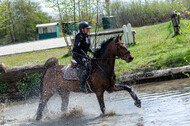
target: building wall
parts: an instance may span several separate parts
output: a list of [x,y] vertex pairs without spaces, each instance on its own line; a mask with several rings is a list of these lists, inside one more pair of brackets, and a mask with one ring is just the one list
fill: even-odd
[[57,32],[56,27],[57,26],[49,26],[47,27],[39,27],[38,30],[39,34],[48,33],[50,33]]
[[38,28],[39,36],[39,38],[40,40],[45,39],[59,37],[59,26],[57,25],[53,26],[40,27]]
[[43,34],[43,29],[44,28],[40,27],[38,29],[39,34]]
[[56,31],[56,26],[51,26],[47,27],[47,33],[57,32]]
[[57,37],[59,37],[59,26],[57,24],[56,27]]

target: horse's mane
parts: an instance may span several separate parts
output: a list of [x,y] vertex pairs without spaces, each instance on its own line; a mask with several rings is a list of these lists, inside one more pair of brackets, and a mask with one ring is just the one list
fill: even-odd
[[107,40],[102,42],[104,43],[101,44],[101,48],[96,49],[94,55],[95,58],[99,58],[101,55],[102,57],[102,55],[111,41],[115,38],[113,37],[112,37]]

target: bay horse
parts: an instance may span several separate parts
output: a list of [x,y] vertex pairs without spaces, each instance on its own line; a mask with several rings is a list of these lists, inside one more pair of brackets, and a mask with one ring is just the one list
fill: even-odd
[[[99,103],[100,108],[103,114],[104,112],[105,114],[104,93],[105,91],[109,92],[109,93],[117,91],[126,90],[128,91],[132,98],[135,102],[134,104],[138,107],[141,107],[141,102],[138,98],[137,96],[131,88],[127,85],[125,85],[115,84],[115,75],[114,71],[115,61],[116,58],[124,60],[128,63],[132,61],[134,57],[133,57],[131,53],[124,44],[121,39],[122,36],[118,36],[110,38],[101,45],[101,48],[95,51],[94,60],[91,61],[94,66],[95,66],[93,72],[90,72],[89,77],[87,80],[89,86],[91,90],[91,91],[95,93]],[[62,76],[63,70],[62,72],[63,65],[58,65],[47,69],[44,75],[43,74],[42,84],[42,88],[40,102],[38,107],[36,120],[40,120],[42,117],[42,113],[44,109],[44,108],[51,96],[57,92],[61,96],[62,102],[61,110],[63,111],[67,110],[69,99],[70,90],[71,91],[76,92],[80,92],[78,86],[79,88],[79,80],[64,80]]]

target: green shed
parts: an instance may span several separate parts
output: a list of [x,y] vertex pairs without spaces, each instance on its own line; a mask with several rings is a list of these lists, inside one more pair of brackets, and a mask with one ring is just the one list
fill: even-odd
[[36,27],[38,28],[39,38],[40,40],[44,39],[53,38],[59,37],[59,23],[58,22],[54,22],[54,23],[41,24],[37,24]]
[[103,29],[116,28],[117,24],[116,21],[116,17],[112,16],[106,16],[102,18]]
[[76,22],[75,22],[69,21],[71,22],[64,22],[63,25],[63,32],[69,35],[73,35],[73,32],[76,31],[77,33],[78,29],[78,24],[77,26]]

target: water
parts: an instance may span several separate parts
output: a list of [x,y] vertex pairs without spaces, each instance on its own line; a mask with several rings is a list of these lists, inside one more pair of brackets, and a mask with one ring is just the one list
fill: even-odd
[[3,105],[1,103],[0,108],[1,111],[0,116],[0,125],[9,126],[190,126],[190,79],[179,79],[181,80],[165,81],[166,82],[151,83],[132,86],[138,96],[142,101],[142,108],[138,108],[134,106],[134,102],[128,93],[124,91],[112,93],[111,94],[105,93],[106,114],[102,116],[95,94],[71,93],[70,97],[69,108],[68,112],[63,113],[60,111],[61,105],[61,100],[58,95],[54,95],[50,100],[46,108],[45,109],[43,119],[39,122],[35,121],[37,106],[38,108],[39,99],[35,99],[21,102],[16,102]]

